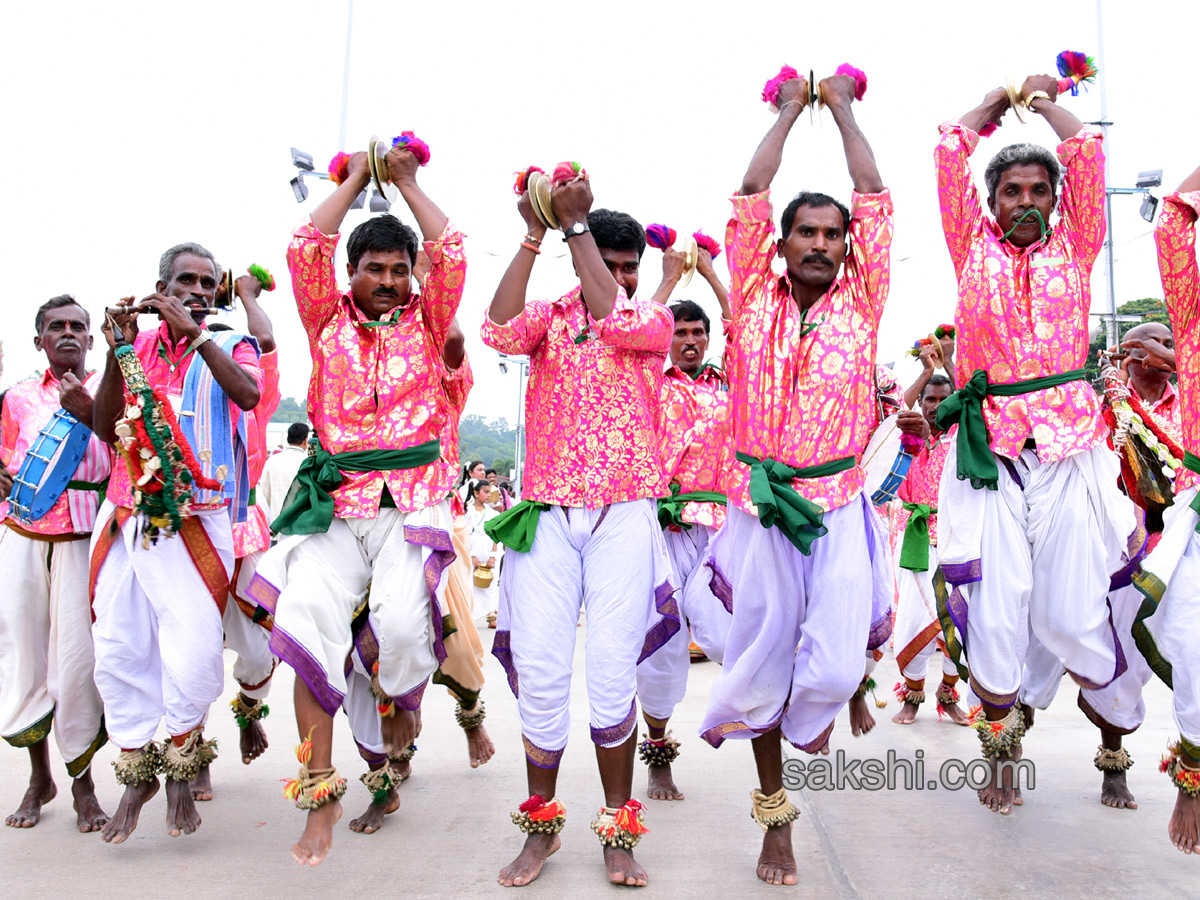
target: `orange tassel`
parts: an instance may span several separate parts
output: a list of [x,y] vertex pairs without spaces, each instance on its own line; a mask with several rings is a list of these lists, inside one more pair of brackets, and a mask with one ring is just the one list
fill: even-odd
[[648,832],[648,828],[642,823],[640,816],[641,804],[636,801],[630,801],[614,814],[614,824],[623,831],[635,835],[640,835]]
[[283,795],[286,799],[295,801],[299,796],[302,789],[301,781],[298,779],[282,780],[284,782]]
[[311,738],[312,733],[315,729],[315,725],[310,730],[308,734],[303,740],[295,749],[297,760],[303,765],[307,766],[311,759],[313,750]]
[[527,814],[530,821],[550,821],[561,815],[565,815],[565,809],[561,803],[557,801],[553,803],[548,803],[539,808],[532,811]]

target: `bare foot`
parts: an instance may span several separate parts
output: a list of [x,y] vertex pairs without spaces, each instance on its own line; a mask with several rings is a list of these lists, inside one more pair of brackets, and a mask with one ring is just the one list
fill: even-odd
[[943,703],[940,710],[955,724],[962,726],[967,726],[972,722],[962,710],[957,703]]
[[418,733],[418,721],[415,713],[404,709],[396,705],[394,714],[381,718],[381,725],[384,747],[388,753],[397,753],[410,746],[415,740]]
[[768,884],[783,885],[795,885],[797,881],[797,869],[791,841],[791,823],[784,825],[770,827],[764,835],[762,849],[757,865],[757,877]]
[[350,821],[349,828],[356,833],[371,834],[380,829],[384,821],[384,817],[395,812],[400,807],[400,800],[396,790],[393,788],[388,791],[387,800],[383,803],[371,802],[364,814]]
[[[206,765],[201,767],[198,772],[196,778],[189,783],[192,799],[196,801],[209,801],[213,798],[210,767]],[[170,790],[168,781],[168,795]]]
[[[1019,778],[1015,778],[1013,785],[1013,806],[1023,806],[1024,801]],[[1018,743],[1012,757],[1015,760],[1021,760],[1023,753],[1023,746]]]
[[992,773],[990,785],[978,791],[979,802],[990,809],[1003,815],[1011,814],[1012,806],[1022,804],[1014,799],[1014,791],[1013,782],[1015,773],[1012,767],[1005,767],[1002,773],[999,772],[999,762],[1021,758],[1018,753],[1015,757],[1006,752],[997,757],[987,761]]
[[545,861],[561,847],[561,840],[558,834],[529,833],[518,857],[511,863],[500,871],[498,881],[502,886],[522,886],[528,884],[537,878]]
[[647,795],[649,799],[660,800],[684,800],[684,795],[677,787],[674,782],[670,762],[665,764],[648,766],[648,784]]
[[606,869],[610,883],[628,886],[646,886],[648,877],[644,869],[636,860],[630,850],[605,846],[603,850]]
[[848,705],[852,735],[857,737],[867,733],[875,727],[875,720],[869,711],[865,696],[854,695],[850,700]]
[[912,724],[915,720],[918,708],[917,704],[904,701],[901,708],[892,719],[893,723],[903,725]]
[[1177,849],[1189,854],[1200,852],[1200,795],[1191,796],[1179,790],[1176,802],[1168,827],[1168,833],[1172,843]]
[[468,742],[468,749],[471,768],[477,768],[490,760],[495,752],[495,748],[484,726],[480,724],[474,728],[464,731]]
[[1126,784],[1126,771],[1104,771],[1101,794],[1101,801],[1104,805],[1119,809],[1137,809],[1138,805]]
[[39,822],[41,810],[43,805],[50,802],[57,795],[57,787],[50,778],[40,779],[32,775],[28,788],[18,809],[6,819],[6,826],[21,828],[32,828]]
[[77,814],[77,828],[82,833],[99,831],[110,819],[100,806],[95,794],[94,785],[91,774],[90,769],[75,779],[72,784],[73,806]]
[[168,777],[166,781],[167,807],[166,821],[168,834],[172,837],[194,833],[202,823],[194,801],[192,783],[177,781]]
[[334,801],[308,812],[305,830],[301,837],[292,849],[292,854],[297,863],[303,865],[316,866],[321,863],[330,849],[332,843],[333,827],[343,814],[340,802]]
[[265,732],[259,720],[250,720],[246,728],[240,730],[239,745],[243,763],[248,765],[268,748],[268,742]]
[[118,844],[124,842],[137,827],[141,809],[158,791],[160,786],[157,777],[148,781],[138,782],[127,785],[116,812],[101,829],[101,838],[106,842]]

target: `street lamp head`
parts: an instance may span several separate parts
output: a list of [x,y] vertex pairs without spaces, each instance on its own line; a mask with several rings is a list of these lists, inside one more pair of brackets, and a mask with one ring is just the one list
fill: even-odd
[[313,156],[294,147],[290,147],[292,164],[298,169],[304,172],[310,172],[314,171]]
[[1139,172],[1136,183],[1136,187],[1140,189],[1146,189],[1156,187],[1162,185],[1162,169],[1156,170],[1148,170]]
[[367,190],[365,189],[357,195],[350,208],[356,210],[363,208],[366,202],[367,194]]
[[1148,223],[1153,223],[1158,204],[1158,198],[1147,192],[1144,196],[1140,208],[1140,215]]
[[371,194],[369,205],[369,209],[371,213],[382,212],[387,212],[390,208],[390,203],[387,198],[376,191]]
[[502,374],[507,374],[508,368],[507,363],[503,358],[499,362],[499,367]]
[[303,182],[302,175],[298,175],[289,180],[297,202],[302,203],[307,199],[308,193],[308,188]]

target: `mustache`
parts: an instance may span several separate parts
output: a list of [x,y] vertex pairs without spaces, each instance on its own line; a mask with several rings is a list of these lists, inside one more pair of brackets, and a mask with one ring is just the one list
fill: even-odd
[[399,294],[395,289],[379,287],[373,291],[373,296],[381,297],[398,298]]
[[819,263],[829,267],[833,266],[832,260],[817,251],[806,255],[802,260],[802,264],[815,263]]

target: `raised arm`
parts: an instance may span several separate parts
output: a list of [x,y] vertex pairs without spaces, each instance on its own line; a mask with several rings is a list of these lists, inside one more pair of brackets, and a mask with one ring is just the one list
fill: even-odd
[[714,293],[720,306],[722,320],[731,321],[733,316],[730,304],[728,291],[715,272],[712,257],[707,249],[700,247],[697,265],[697,272],[707,281]]
[[775,121],[760,143],[743,178],[740,194],[747,195],[759,193],[769,188],[781,164],[783,147],[789,133],[805,106],[808,94],[807,79],[797,78],[784,82],[780,88],[778,100],[780,111]]
[[[567,242],[576,271],[580,278],[584,301],[592,318],[597,321],[605,319],[612,311],[619,289],[616,281],[602,257],[590,231],[570,237]],[[561,224],[564,234],[568,234],[576,223],[585,223],[594,200],[587,177],[578,177],[568,182],[556,185],[552,189],[551,201],[554,214]]]
[[959,120],[962,125],[977,133],[981,132],[989,123],[999,127],[1006,112],[1010,109],[1010,105],[1006,89],[999,86],[988,93],[979,106],[961,116]]
[[937,351],[933,344],[922,346],[919,355],[919,359],[923,366],[922,371],[918,377],[903,393],[903,409],[913,409],[918,398],[931,379],[935,371],[935,359],[937,355]]
[[1027,76],[1021,88],[1021,97],[1029,97],[1036,91],[1041,91],[1047,94],[1050,99],[1036,98],[1028,105],[1030,110],[1042,116],[1052,127],[1060,141],[1066,141],[1078,133],[1083,126],[1082,121],[1070,111],[1057,105],[1057,79],[1047,75]]
[[236,279],[234,287],[236,295],[241,301],[246,313],[248,331],[258,342],[260,351],[264,354],[274,351],[276,347],[271,320],[259,304],[258,299],[262,291],[262,285],[256,276],[244,275]]
[[670,297],[682,276],[686,259],[685,254],[674,247],[668,247],[663,252],[663,274],[661,282],[651,298],[652,302],[665,305]]
[[[115,356],[114,324],[120,328],[126,339],[132,341],[137,333],[136,311],[128,314],[107,315],[101,329],[108,346],[104,372],[93,403],[92,430],[105,443],[114,444],[116,440],[115,424],[124,412],[124,380]],[[129,296],[121,299],[116,305],[120,307],[133,306],[135,297]]]
[[879,193],[885,188],[880,176],[871,147],[856,122],[852,109],[855,86],[855,79],[847,75],[837,75],[821,80],[820,91],[841,133],[848,169],[857,193]]
[[526,234],[521,245],[498,285],[488,312],[489,319],[502,326],[524,311],[528,284],[534,263],[540,251],[539,247],[547,230],[535,214],[527,191],[522,193],[518,201],[518,210],[525,224]]
[[1200,167],[1185,179],[1176,192],[1164,198],[1162,211],[1154,233],[1163,288],[1177,346],[1182,346],[1186,340],[1195,340],[1196,323],[1200,321],[1200,266],[1197,261],[1196,244],[1197,215],[1200,211]]
[[323,234],[331,236],[339,233],[343,220],[357,197],[370,184],[370,174],[366,152],[358,152],[351,156],[348,166],[348,177],[312,212],[311,219],[313,226]]
[[435,241],[440,237],[448,222],[448,218],[431,198],[427,196],[417,183],[416,174],[419,164],[417,156],[402,143],[392,148],[386,156],[386,160],[390,181],[397,186],[415,218],[425,241]]

